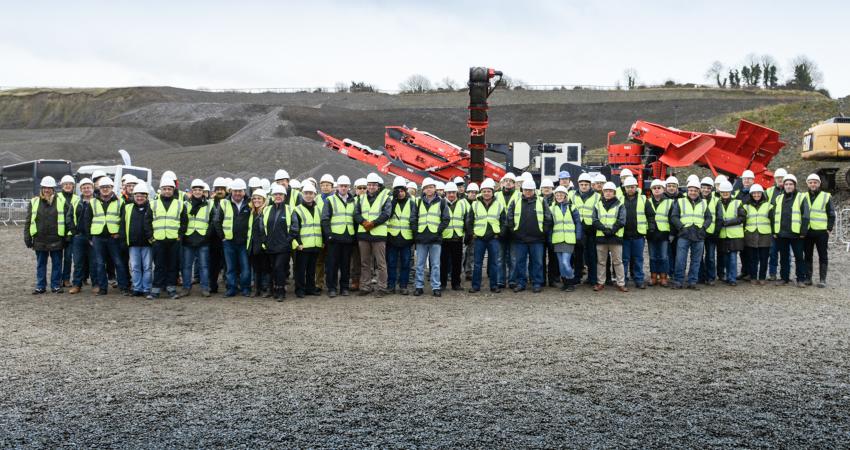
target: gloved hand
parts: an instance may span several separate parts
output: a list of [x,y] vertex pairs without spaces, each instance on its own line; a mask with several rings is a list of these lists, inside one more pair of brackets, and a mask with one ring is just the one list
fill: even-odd
[[27,248],[32,249],[33,247],[33,242],[32,238],[29,238],[25,239],[25,244]]

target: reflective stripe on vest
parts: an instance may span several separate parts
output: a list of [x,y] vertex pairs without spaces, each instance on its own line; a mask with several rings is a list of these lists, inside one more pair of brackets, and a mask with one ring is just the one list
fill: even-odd
[[330,203],[331,213],[330,228],[332,233],[338,235],[342,235],[347,231],[350,235],[354,236],[354,202],[346,202],[341,199],[335,194],[326,201]]
[[705,212],[707,207],[707,203],[704,199],[700,199],[696,206],[691,203],[690,199],[685,197],[678,200],[678,202],[680,213],[680,219],[683,227],[694,226],[701,228],[705,222]]
[[[437,233],[441,219],[442,209],[442,201],[438,196],[430,205],[426,205],[423,199],[420,199],[418,203],[418,210],[419,214],[418,221],[418,233],[423,233],[426,229],[432,233]],[[432,207],[436,205],[436,209]]]
[[92,200],[92,208],[93,212],[90,233],[93,237],[102,234],[104,225],[110,234],[117,234],[120,230],[120,200],[116,200],[110,201],[105,212],[104,212],[101,199]]
[[576,244],[576,225],[573,221],[572,213],[574,209],[571,205],[568,205],[563,212],[560,204],[555,203],[549,207],[554,221],[552,237],[552,244],[557,244],[561,243]]
[[[387,190],[383,190],[375,196],[374,201],[370,204],[368,197],[365,193],[360,200],[361,202],[361,215],[365,221],[375,221],[380,215],[384,204],[389,194]],[[384,223],[373,228],[367,232],[365,228],[361,225],[358,225],[358,233],[367,233],[374,236],[383,237],[387,236],[388,229],[386,223]]]
[[183,202],[174,197],[170,205],[166,210],[161,198],[157,198],[152,205],[154,240],[177,239],[180,226],[180,215],[182,210]]
[[747,214],[746,223],[746,232],[757,232],[761,234],[771,234],[770,225],[770,210],[772,206],[768,201],[763,201],[757,208],[750,204],[745,205],[745,209]]
[[296,207],[296,211],[301,222],[300,233],[301,245],[305,248],[322,248],[322,235],[321,228],[320,213],[318,205],[314,206],[312,215],[303,204]]
[[592,225],[593,215],[593,211],[600,199],[600,195],[594,191],[586,200],[581,199],[581,195],[575,195],[572,201],[575,207],[580,213],[582,221],[585,225]]
[[[736,239],[743,238],[744,236],[743,224],[737,224],[739,225],[725,226],[721,228],[719,237],[722,239]],[[736,218],[738,209],[741,205],[741,200],[737,199],[732,199],[727,205],[722,206],[723,212],[723,220],[731,220]]]
[[669,216],[670,206],[672,204],[672,200],[665,197],[656,206],[654,201],[650,201],[650,206],[655,213],[655,219],[657,230],[660,232],[669,232],[670,230]]
[[809,203],[810,212],[809,223],[809,229],[814,230],[827,230],[828,226],[828,216],[826,210],[827,205],[832,194],[820,191],[814,201],[811,200],[811,196],[807,193],[806,197]]
[[647,199],[643,194],[638,193],[636,210],[637,230],[638,234],[642,235],[646,235],[647,233],[648,226],[645,212]]
[[[539,230],[543,233],[543,222],[544,214],[543,207],[543,202],[542,198],[538,196],[535,202],[535,209],[538,226]],[[524,201],[515,203],[514,218],[514,230],[518,230],[520,224],[521,212]]]
[[406,240],[412,240],[413,237],[410,222],[411,206],[412,200],[408,199],[405,203],[403,208],[400,208],[398,204],[395,204],[393,213],[387,223],[389,235],[394,236],[401,234],[402,238]]
[[499,202],[494,200],[490,204],[489,209],[480,201],[474,201],[472,210],[474,215],[474,223],[473,232],[476,237],[483,237],[486,233],[487,226],[490,225],[495,235],[499,235],[501,231],[500,217],[505,207]]
[[224,199],[224,203],[221,205],[223,212],[222,229],[224,236],[224,240],[233,240],[233,232],[234,210],[233,206],[232,201],[228,199]]
[[459,237],[463,236],[464,216],[467,210],[466,204],[458,200],[455,204],[454,210],[449,206],[449,224],[443,232],[443,239],[449,239],[455,237]]
[[[708,208],[712,221],[708,228],[706,229],[706,233],[710,234],[714,233],[717,222],[716,213],[717,205],[719,202],[720,198],[716,196],[712,195],[711,199],[708,202]],[[736,196],[732,196],[733,200]]]
[[192,206],[191,201],[187,201],[184,206],[186,208],[188,221],[187,223],[186,236],[196,233],[202,235],[206,235],[208,229],[210,216],[210,210],[209,203],[205,204],[201,209],[200,207],[194,217],[191,213]]
[[[619,210],[623,205],[619,203],[614,207],[610,209],[606,209],[601,201],[597,203],[596,207],[598,218],[601,224],[612,229],[618,218]],[[624,227],[622,227],[616,232],[616,236],[620,238],[624,237]],[[597,230],[596,235],[598,237],[605,237],[604,233],[600,230]]]
[[505,196],[504,191],[500,191],[495,194],[495,197],[505,210],[507,210],[510,203],[514,203],[519,199],[520,195],[519,190],[514,190],[509,199],[506,199]]
[[[795,198],[792,205],[791,220],[791,233],[800,233],[802,220],[801,203],[803,199],[803,195],[798,192],[795,194]],[[782,207],[785,194],[784,192],[777,196],[774,215],[774,233],[779,234],[781,226]]]
[[[54,204],[57,210],[57,235],[61,237],[65,237],[65,215],[64,217],[65,199],[60,193],[59,195],[54,195]],[[29,230],[28,230],[30,237],[35,237],[38,232],[36,223],[38,207],[40,201],[40,197],[35,197],[31,199],[31,213]]]

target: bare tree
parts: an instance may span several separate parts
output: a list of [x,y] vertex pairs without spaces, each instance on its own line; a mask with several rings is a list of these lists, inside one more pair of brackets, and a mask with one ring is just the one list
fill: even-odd
[[706,70],[705,78],[709,80],[713,80],[719,88],[725,88],[727,84],[727,78],[721,77],[726,73],[726,69],[723,64],[719,61],[714,61],[707,71]]
[[339,81],[341,82],[336,82],[334,86],[334,91],[338,93],[341,93],[348,92],[348,85],[344,82]]
[[449,77],[444,77],[437,85],[438,90],[453,91],[459,89],[460,85],[456,81]]
[[523,81],[519,79],[507,76],[503,76],[496,86],[508,89],[523,89],[527,87],[527,84]]
[[636,69],[632,68],[626,68],[623,73],[623,76],[627,84],[628,89],[633,89],[636,87],[638,79],[638,74]]
[[816,63],[808,57],[804,55],[799,55],[792,60],[791,64],[792,72],[794,77],[788,81],[788,85],[797,89],[814,90],[823,83],[823,75]]
[[428,78],[420,74],[413,74],[398,86],[403,93],[424,93],[433,90],[431,82]]

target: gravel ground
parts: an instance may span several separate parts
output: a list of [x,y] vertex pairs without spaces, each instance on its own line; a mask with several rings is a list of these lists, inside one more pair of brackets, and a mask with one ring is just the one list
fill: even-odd
[[653,289],[625,294],[581,290],[567,295],[549,289],[541,295],[475,295],[449,293],[440,299],[404,297],[289,300],[281,304],[265,300],[187,299],[151,302],[117,297],[30,295],[34,257],[21,244],[19,228],[1,229],[3,285],[0,302],[0,446],[183,447],[289,446],[306,447],[515,447],[720,447],[842,447],[850,440],[850,310],[848,306],[848,254],[832,246],[831,287],[824,289],[717,287],[696,292]]

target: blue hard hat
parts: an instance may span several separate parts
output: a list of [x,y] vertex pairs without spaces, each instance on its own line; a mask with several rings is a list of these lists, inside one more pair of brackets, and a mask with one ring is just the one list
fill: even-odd
[[561,171],[559,174],[559,179],[571,178],[571,176],[570,172],[566,171]]

